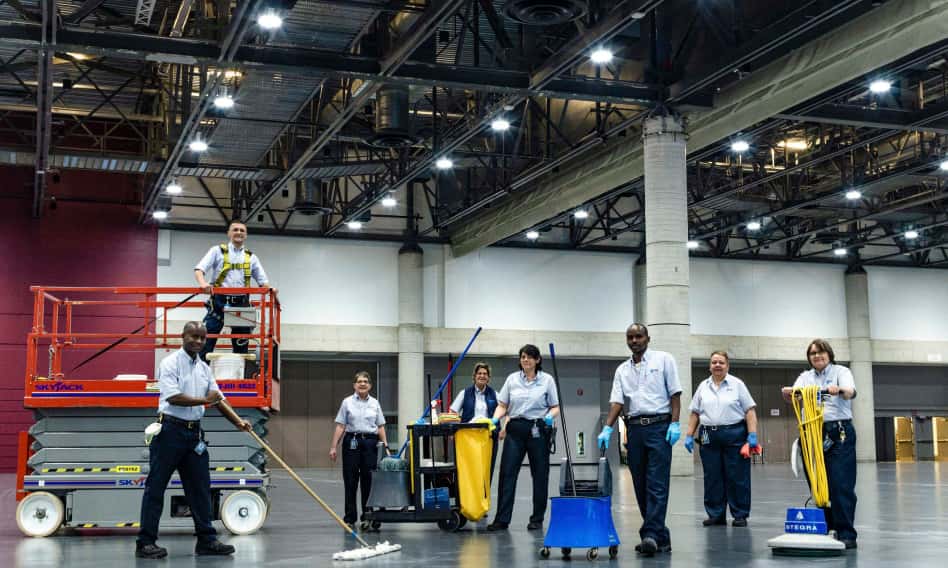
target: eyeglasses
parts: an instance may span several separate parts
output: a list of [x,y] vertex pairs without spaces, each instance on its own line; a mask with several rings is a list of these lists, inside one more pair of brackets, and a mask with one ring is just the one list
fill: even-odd
[[827,352],[825,351],[820,350],[818,351],[811,351],[807,354],[810,356],[824,354]]

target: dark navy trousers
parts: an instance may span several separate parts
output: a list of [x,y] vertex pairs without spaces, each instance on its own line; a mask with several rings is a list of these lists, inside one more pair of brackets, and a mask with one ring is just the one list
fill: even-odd
[[[342,442],[343,449],[342,456],[343,475],[345,494],[345,506],[344,521],[351,525],[358,520],[356,498],[357,491],[361,487],[361,510],[364,515],[371,490],[372,478],[372,471],[376,468],[378,436],[356,437],[351,433],[346,433]],[[354,438],[356,442],[356,449],[350,449]]]
[[500,468],[498,493],[499,499],[495,522],[510,524],[515,498],[516,486],[524,456],[528,456],[533,485],[533,510],[529,522],[543,523],[547,506],[550,463],[549,444],[549,435],[552,430],[542,425],[543,421],[538,421],[539,438],[532,437],[531,430],[536,421],[521,419],[511,419],[507,425]]
[[178,472],[193,519],[196,535],[200,542],[216,541],[216,532],[212,525],[210,478],[208,449],[199,455],[194,451],[201,439],[200,427],[190,428],[165,420],[162,424],[161,432],[150,443],[150,469],[146,481],[142,502],[140,529],[137,540],[140,545],[154,544],[158,538],[159,521],[162,515],[165,491],[174,472]]
[[704,505],[709,518],[714,519],[725,519],[728,506],[734,519],[742,519],[748,517],[751,504],[751,473],[750,460],[741,456],[740,451],[747,438],[746,424],[740,423],[735,425],[713,428],[702,426],[702,432],[707,432],[709,442],[700,445],[700,456],[702,461],[704,476]]
[[[827,423],[824,427],[824,432],[834,442],[829,450],[824,450],[824,459],[829,487],[830,506],[824,510],[829,529],[836,529],[839,540],[856,540],[857,533],[854,527],[855,512],[857,499],[855,491],[856,477],[856,433],[851,421]],[[842,432],[846,433],[843,441]]]
[[635,493],[644,522],[639,532],[641,538],[651,537],[661,546],[671,544],[669,530],[665,523],[668,500],[672,454],[672,448],[665,439],[669,424],[668,420],[657,424],[641,425],[632,424],[627,429],[627,441],[628,465],[632,476]]
[[[209,335],[220,333],[224,326],[224,309],[225,305],[238,306],[250,306],[249,295],[232,295],[214,294],[207,302],[207,312],[203,321]],[[234,338],[232,342],[232,353],[247,353],[249,340],[245,338],[239,339]],[[214,351],[218,338],[208,337],[200,355],[202,359],[206,361],[206,355]],[[232,334],[251,334],[252,327],[231,327]]]

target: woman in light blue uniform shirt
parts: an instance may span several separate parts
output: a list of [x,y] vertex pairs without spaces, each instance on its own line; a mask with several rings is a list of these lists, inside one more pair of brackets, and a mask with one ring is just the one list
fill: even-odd
[[689,453],[693,451],[696,435],[699,441],[704,478],[704,503],[708,518],[703,521],[703,526],[726,525],[726,513],[729,506],[735,527],[746,527],[751,505],[751,488],[750,461],[741,455],[741,448],[746,441],[752,448],[758,445],[756,405],[743,381],[729,373],[729,357],[725,351],[716,351],[711,354],[709,366],[712,374],[698,386],[690,406],[690,416],[684,444]]
[[525,454],[529,457],[530,469],[533,482],[533,510],[527,526],[528,530],[541,530],[547,505],[549,470],[549,450],[553,422],[559,411],[559,402],[553,377],[541,370],[541,359],[539,350],[536,346],[527,344],[519,350],[520,371],[510,374],[497,396],[497,407],[492,418],[497,422],[505,417],[509,418],[505,427],[506,433],[499,474],[498,506],[494,521],[488,527],[489,531],[507,530],[511,520],[518,477]]
[[835,363],[835,354],[829,343],[822,339],[814,339],[807,347],[807,359],[812,368],[800,374],[792,387],[783,387],[782,394],[784,399],[790,403],[793,387],[820,386],[831,396],[824,397],[824,460],[829,488],[830,507],[824,509],[828,528],[836,531],[837,539],[843,542],[847,549],[856,548],[857,533],[854,527],[854,520],[857,497],[855,493],[856,475],[856,433],[853,426],[852,399],[857,395],[853,375],[849,369]]

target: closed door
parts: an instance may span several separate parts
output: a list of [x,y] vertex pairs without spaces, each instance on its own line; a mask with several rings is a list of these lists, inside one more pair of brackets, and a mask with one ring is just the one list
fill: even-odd
[[[372,374],[374,383],[377,373],[377,362],[331,361],[284,361],[281,385],[282,411],[269,422],[268,441],[291,467],[324,468],[332,466],[328,454],[335,425],[334,420],[343,399],[353,393],[352,381],[356,372],[366,370]],[[373,397],[375,394],[375,384],[373,384]]]
[[896,461],[905,462],[911,462],[915,461],[915,438],[913,421],[911,417],[895,417]]

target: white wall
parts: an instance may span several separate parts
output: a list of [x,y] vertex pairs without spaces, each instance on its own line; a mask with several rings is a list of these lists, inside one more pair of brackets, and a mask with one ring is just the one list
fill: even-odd
[[[397,252],[399,245],[392,243],[351,242],[299,238],[250,235],[246,246],[259,256],[272,285],[278,288],[283,309],[282,322],[286,324],[397,326]],[[226,235],[173,231],[171,235],[170,258],[168,266],[158,266],[158,286],[194,286],[193,267],[210,247],[226,240]]]
[[948,341],[948,275],[948,271],[884,267],[867,267],[869,278],[869,293],[871,334],[874,339],[884,339],[920,341]]
[[694,259],[690,263],[691,286],[690,299],[692,334],[779,337],[847,337],[847,328],[843,266],[796,263]]
[[578,331],[623,331],[633,320],[635,255],[498,248],[488,248],[454,259],[447,250],[444,268],[444,326],[451,328],[471,328],[479,326],[492,329],[524,329]]

